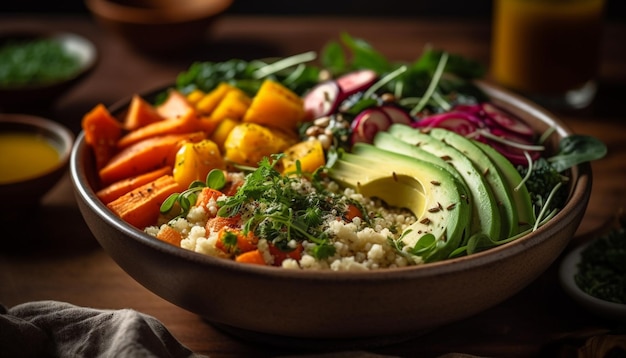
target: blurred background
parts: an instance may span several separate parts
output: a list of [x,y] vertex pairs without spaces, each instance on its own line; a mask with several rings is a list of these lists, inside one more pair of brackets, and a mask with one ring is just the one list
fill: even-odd
[[[415,1],[397,0],[300,0],[288,2],[281,0],[236,0],[228,12],[234,14],[303,15],[342,15],[371,16],[410,17],[451,17],[478,18],[488,19],[491,15],[492,0],[419,0]],[[57,13],[87,13],[86,8],[81,0],[31,0],[9,1],[0,1],[0,12]],[[626,21],[626,0],[607,0],[606,18],[611,21]]]

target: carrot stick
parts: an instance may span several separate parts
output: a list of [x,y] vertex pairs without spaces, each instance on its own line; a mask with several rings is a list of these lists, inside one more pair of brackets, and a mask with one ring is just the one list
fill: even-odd
[[117,142],[122,135],[122,125],[110,113],[106,107],[102,104],[98,104],[91,110],[83,116],[81,124],[85,136],[85,140],[93,149],[97,168],[102,168],[114,154],[117,150]]
[[118,148],[124,148],[148,138],[168,134],[177,134],[193,132],[201,130],[200,122],[201,118],[193,109],[187,112],[183,115],[179,117],[156,122],[147,125],[130,132],[123,136],[117,143]]
[[182,142],[186,140],[196,142],[205,138],[207,136],[202,132],[193,132],[195,133],[176,134],[172,134],[153,137],[148,138],[123,149],[118,153],[99,171],[100,179],[105,186],[120,180],[142,174],[166,166],[174,166],[176,153]]
[[161,116],[151,104],[138,95],[134,95],[129,106],[129,109],[124,121],[123,125],[126,130],[132,131],[149,124],[165,120],[165,117]]
[[164,175],[172,173],[172,168],[168,166],[163,167],[146,173],[123,179],[107,186],[99,190],[96,194],[103,203],[107,204],[134,189],[150,182]]
[[156,224],[160,211],[160,207],[163,202],[170,194],[184,190],[174,179],[172,175],[165,175],[149,183],[135,189],[118,198],[107,205],[119,218],[140,229]]
[[194,107],[182,93],[176,90],[170,90],[167,97],[164,102],[154,108],[162,117],[170,119],[175,118],[182,116],[186,113],[191,109],[194,109]]

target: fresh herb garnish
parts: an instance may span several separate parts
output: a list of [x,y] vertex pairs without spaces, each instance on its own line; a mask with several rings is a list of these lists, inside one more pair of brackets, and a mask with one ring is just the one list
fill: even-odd
[[180,193],[173,193],[160,205],[160,214],[169,214],[177,205],[180,210],[176,217],[183,217],[187,215],[191,207],[196,203],[198,194],[201,191],[206,187],[217,190],[221,189],[225,186],[226,182],[224,174],[221,170],[213,169],[207,175],[205,182],[198,181],[194,181],[189,185],[188,189]]
[[251,231],[256,235],[264,238],[278,246],[286,246],[291,240],[300,241],[306,240],[317,245],[313,252],[317,259],[322,259],[333,255],[335,251],[326,232],[323,223],[331,216],[337,216],[336,208],[345,207],[344,198],[325,191],[321,191],[313,185],[308,186],[308,181],[303,179],[302,174],[284,176],[273,167],[281,156],[273,156],[272,161],[266,157],[259,164],[258,168],[247,175],[244,183],[233,196],[218,201],[218,215],[226,217],[250,213],[242,216],[244,222],[244,234]]
[[[440,112],[450,108],[452,102],[463,100],[463,92],[479,100],[486,100],[487,96],[469,80],[482,77],[486,70],[482,64],[467,59],[462,56],[428,48],[412,63],[396,62],[390,60],[364,40],[342,33],[338,41],[329,41],[319,54],[312,52],[298,54],[274,61],[260,59],[249,61],[234,59],[222,62],[197,62],[192,64],[188,70],[177,77],[176,88],[185,94],[197,89],[208,92],[216,87],[221,82],[226,82],[241,89],[250,95],[254,95],[264,79],[272,79],[278,81],[299,95],[303,95],[320,81],[322,73],[329,73],[332,78],[359,69],[369,69],[375,71],[381,79],[370,92],[378,91],[392,93],[397,97],[400,105],[406,106],[408,110],[417,107],[414,111]],[[360,108],[376,105],[377,101],[372,101],[373,93],[369,93],[351,105]]]

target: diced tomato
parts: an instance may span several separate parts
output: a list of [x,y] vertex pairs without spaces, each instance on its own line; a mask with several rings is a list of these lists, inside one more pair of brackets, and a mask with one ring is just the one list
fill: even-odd
[[270,253],[274,258],[274,266],[280,266],[284,260],[290,258],[296,260],[300,260],[302,256],[303,247],[301,243],[297,243],[297,247],[290,251],[284,251],[276,246],[272,244],[269,245],[269,249]]

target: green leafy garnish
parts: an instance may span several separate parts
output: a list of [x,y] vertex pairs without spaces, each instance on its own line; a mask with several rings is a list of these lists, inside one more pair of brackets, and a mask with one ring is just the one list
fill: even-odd
[[189,185],[188,189],[180,193],[173,193],[160,205],[160,214],[168,214],[175,208],[177,203],[180,210],[176,217],[183,217],[187,215],[191,207],[196,203],[198,194],[202,189],[206,187],[217,190],[221,189],[226,185],[226,181],[223,171],[216,169],[212,169],[207,175],[205,182],[198,181],[194,181]]
[[331,243],[323,225],[336,208],[345,206],[345,198],[320,190],[318,186],[311,184],[310,188],[306,186],[306,182],[301,175],[294,175],[284,176],[273,167],[280,157],[275,155],[270,163],[270,158],[264,158],[259,164],[258,168],[247,175],[244,183],[233,196],[218,201],[218,215],[226,218],[241,214],[244,221],[244,234],[251,231],[256,235],[264,238],[276,246],[287,249],[287,245],[292,239],[299,242],[306,240],[317,245],[312,254],[319,260],[333,255],[335,250]]
[[607,147],[603,142],[591,136],[574,134],[561,139],[558,152],[554,155],[549,157],[541,157],[533,162],[528,156],[529,162],[528,166],[518,166],[518,170],[523,178],[522,184],[527,187],[539,218],[546,212],[562,207],[567,199],[567,192],[565,184],[570,180],[562,173],[578,164],[603,158],[607,153]]
[[561,172],[578,164],[595,160],[602,158],[607,154],[607,148],[605,144],[598,139],[591,136],[583,135],[571,135],[562,139],[559,144],[559,152],[555,155],[547,159],[556,171]]

